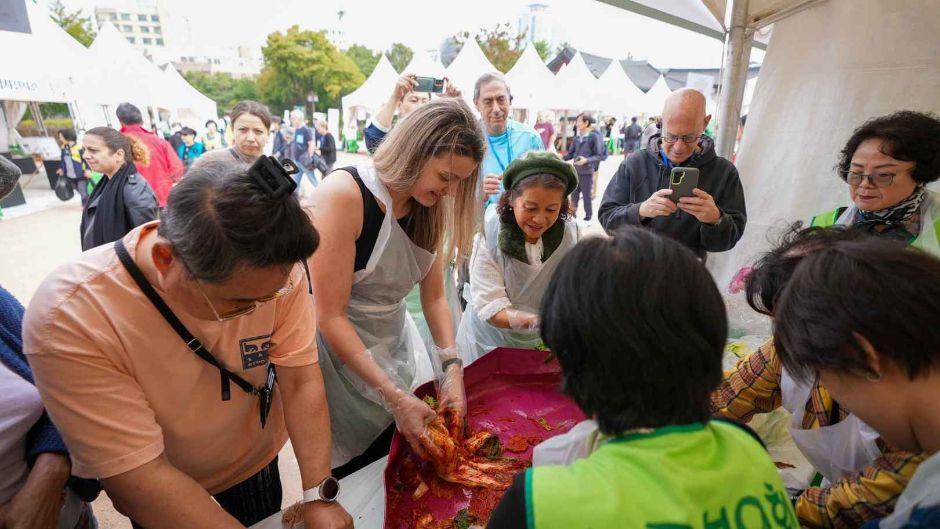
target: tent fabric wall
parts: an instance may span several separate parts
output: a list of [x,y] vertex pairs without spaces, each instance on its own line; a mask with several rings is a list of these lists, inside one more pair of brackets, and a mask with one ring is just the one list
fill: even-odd
[[532,44],[529,44],[505,76],[513,97],[512,107],[517,108],[523,108],[536,111],[555,107],[562,100],[556,93],[556,86],[555,77],[547,67]]
[[497,70],[487,58],[475,38],[469,38],[464,44],[460,51],[453,61],[446,69],[445,74],[451,83],[461,90],[463,99],[469,106],[474,107],[473,98],[474,86],[478,78],[485,73],[497,72]]
[[350,109],[356,107],[365,107],[374,112],[387,102],[399,75],[383,53],[378,63],[370,75],[360,87],[342,98],[342,105],[344,109]]
[[643,102],[642,111],[647,113],[656,115],[661,114],[666,99],[672,91],[669,89],[664,77],[661,75],[646,94]]
[[[828,0],[777,23],[759,76],[737,162],[747,201],[748,223],[744,236],[733,251],[710,256],[709,265],[721,285],[726,285],[734,273],[768,247],[768,236],[787,222],[810,219],[814,214],[850,204],[847,187],[833,172],[839,152],[854,129],[869,118],[904,109],[940,112],[940,13],[934,0],[909,0],[886,2],[879,0]],[[877,28],[878,42],[885,44],[872,46],[871,33],[857,28]],[[826,45],[820,46],[820,36],[824,36]]]
[[576,53],[570,62],[565,66],[561,68],[555,78],[555,86],[563,100],[562,100],[551,107],[557,109],[580,110],[598,110],[599,100],[598,96],[599,90],[597,80],[587,66],[580,54]]
[[629,79],[618,61],[613,61],[597,81],[597,85],[600,98],[600,106],[601,110],[615,114],[619,116],[636,115],[642,112],[646,95]]
[[432,59],[428,53],[421,51],[416,51],[413,56],[411,61],[405,67],[401,73],[404,74],[412,74],[420,76],[440,78],[444,76],[445,70],[443,66],[438,60]]

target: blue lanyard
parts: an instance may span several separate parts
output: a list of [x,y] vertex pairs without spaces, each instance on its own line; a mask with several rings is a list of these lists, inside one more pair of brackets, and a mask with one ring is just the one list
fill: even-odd
[[491,151],[500,167],[501,171],[505,172],[509,162],[513,161],[513,154],[511,140],[511,132],[507,127],[507,131],[503,134],[507,137],[507,151],[508,159],[507,163],[503,163],[493,144],[489,135],[487,135],[487,140]]

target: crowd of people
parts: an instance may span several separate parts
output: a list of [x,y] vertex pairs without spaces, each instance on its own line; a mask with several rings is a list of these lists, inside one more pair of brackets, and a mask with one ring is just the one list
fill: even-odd
[[[669,95],[659,122],[622,126],[626,155],[603,196],[597,218],[607,235],[586,237],[575,215],[580,203],[589,222],[598,166],[609,155],[615,122],[580,113],[572,141],[555,154],[553,117],[541,115],[534,128],[511,119],[511,89],[502,75],[486,73],[473,86],[474,113],[455,86],[432,98],[406,73],[362,135],[373,158],[334,170],[336,143],[323,121],[308,126],[300,110],[284,126],[260,102],[242,101],[229,113],[233,137],[181,127],[176,148],[142,127],[140,111],[128,103],[117,108],[122,129],[91,128],[78,146],[73,131],[61,132],[63,172],[78,182],[92,171],[104,175],[85,199],[80,233],[83,251],[45,278],[26,309],[0,288],[0,386],[8,396],[0,406],[0,527],[83,528],[96,526],[89,504],[102,488],[137,528],[245,527],[282,508],[278,454],[290,439],[304,490],[303,520],[307,528],[353,527],[353,519],[339,501],[339,480],[387,455],[396,429],[420,456],[435,412],[411,390],[433,379],[441,410],[467,414],[464,368],[498,347],[549,347],[561,367],[564,390],[589,419],[536,447],[533,467],[518,475],[489,520],[489,528],[554,527],[937,527],[940,517],[940,201],[925,185],[940,178],[940,120],[927,113],[902,111],[866,121],[847,139],[835,172],[847,185],[849,205],[796,223],[745,274],[750,307],[774,321],[774,335],[731,370],[721,371],[728,326],[724,299],[704,264],[708,254],[734,248],[747,226],[745,194],[735,166],[715,153],[702,93],[684,88]],[[759,436],[745,425],[754,415],[783,407],[791,413],[786,429],[819,478],[788,491]],[[415,288],[431,339],[423,341],[404,300]],[[676,169],[699,176],[687,194],[675,182]],[[17,171],[0,158],[1,197]],[[308,204],[297,195],[305,174],[315,189]]]

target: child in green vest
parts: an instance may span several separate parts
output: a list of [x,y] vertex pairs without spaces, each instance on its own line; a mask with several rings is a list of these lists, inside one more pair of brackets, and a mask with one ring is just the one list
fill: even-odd
[[[709,418],[709,395],[722,378],[721,358],[728,331],[723,299],[708,272],[691,251],[677,242],[637,227],[618,232],[612,239],[590,238],[581,242],[563,258],[541,303],[542,338],[557,357],[563,373],[562,388],[597,425],[585,457],[565,465],[537,466],[518,476],[491,517],[488,528],[569,529],[587,528],[692,529],[799,528],[796,517],[775,466],[757,437],[743,426]],[[586,440],[576,436],[575,445]]]

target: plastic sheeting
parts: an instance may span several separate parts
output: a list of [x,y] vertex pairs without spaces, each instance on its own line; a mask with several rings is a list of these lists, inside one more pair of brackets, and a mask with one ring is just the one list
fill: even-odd
[[[768,237],[789,221],[808,220],[815,214],[849,204],[848,189],[833,169],[841,149],[854,129],[867,119],[904,109],[940,112],[940,13],[934,0],[907,0],[889,3],[879,0],[829,0],[777,23],[758,80],[737,162],[747,201],[748,223],[743,238],[731,252],[710,255],[708,265],[721,286],[725,286],[737,270],[768,248]],[[858,28],[876,28],[877,42],[873,46],[872,33]]]

